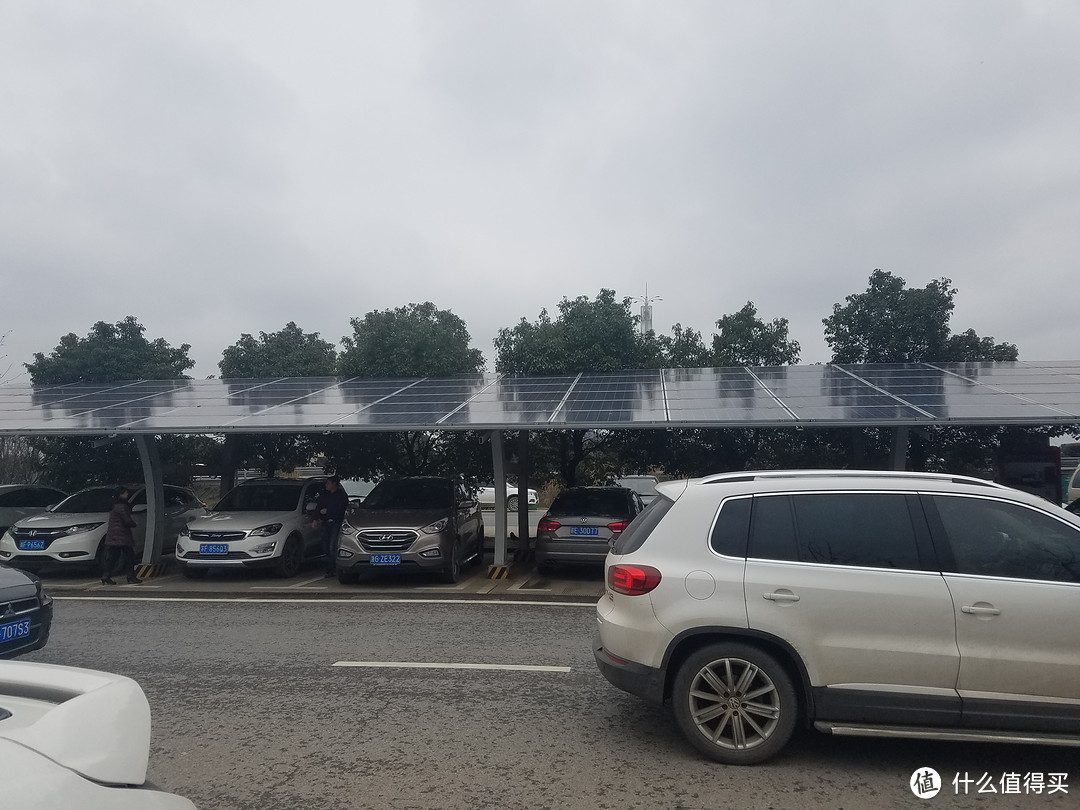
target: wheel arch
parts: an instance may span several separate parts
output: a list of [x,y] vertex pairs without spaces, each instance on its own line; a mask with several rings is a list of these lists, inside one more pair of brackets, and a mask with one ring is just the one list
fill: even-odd
[[800,655],[789,643],[775,636],[745,628],[718,626],[709,626],[690,629],[677,635],[668,646],[662,665],[664,673],[664,701],[670,700],[675,677],[682,664],[696,651],[709,644],[723,642],[736,642],[750,645],[771,655],[784,667],[795,686],[799,700],[799,721],[806,726],[810,725],[815,715],[813,696],[810,679]]

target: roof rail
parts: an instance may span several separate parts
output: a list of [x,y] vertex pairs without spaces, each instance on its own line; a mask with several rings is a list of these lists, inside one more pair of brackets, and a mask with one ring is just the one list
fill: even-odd
[[880,470],[857,470],[845,469],[837,470],[815,469],[813,470],[784,470],[738,471],[709,475],[698,479],[698,483],[704,484],[721,483],[767,479],[788,479],[829,477],[834,478],[887,478],[892,479],[945,481],[1003,489],[1009,489],[1004,485],[991,481],[974,477],[944,473]]

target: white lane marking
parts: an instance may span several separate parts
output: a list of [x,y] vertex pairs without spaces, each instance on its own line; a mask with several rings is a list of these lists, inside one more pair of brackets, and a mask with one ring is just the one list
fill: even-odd
[[529,600],[477,599],[405,599],[383,598],[263,598],[242,597],[232,598],[208,597],[161,597],[145,598],[129,596],[54,596],[55,601],[144,601],[149,603],[164,602],[221,603],[295,604],[299,603],[314,604],[439,604],[452,605],[459,604],[482,605],[546,606],[589,608],[595,610],[595,601],[585,602],[564,602]]
[[315,582],[323,581],[327,578],[324,576],[318,576],[295,584],[287,587],[297,589]]
[[330,665],[336,667],[394,668],[421,669],[447,669],[546,672],[568,673],[571,671],[571,667],[530,665],[516,665],[465,663],[440,663],[340,661]]

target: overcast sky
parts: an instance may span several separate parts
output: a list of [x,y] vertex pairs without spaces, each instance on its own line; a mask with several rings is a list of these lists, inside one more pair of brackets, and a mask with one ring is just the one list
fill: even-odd
[[5,0],[0,5],[0,257],[7,380],[17,379],[35,351],[48,353],[68,331],[84,336],[95,321],[137,316],[150,338],[190,344],[196,378],[216,374],[222,350],[244,333],[275,332],[291,320],[335,343],[350,331],[349,317],[425,299],[459,314],[490,361],[496,330],[607,286],[626,296],[654,295],[657,332],[679,322],[711,335],[715,320],[753,300],[763,318],[787,317],[805,363],[829,360],[820,322],[847,295],[863,291],[873,268],[889,269],[915,287],[947,275],[959,289],[952,326],[1018,344],[1022,360],[1080,359],[1075,315],[1080,261],[1080,3],[1070,0],[727,2],[363,0],[184,0],[180,2]]

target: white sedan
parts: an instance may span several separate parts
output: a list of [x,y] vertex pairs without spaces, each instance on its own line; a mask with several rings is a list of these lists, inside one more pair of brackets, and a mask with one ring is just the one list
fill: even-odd
[[151,730],[150,706],[139,684],[126,677],[100,671],[26,662],[0,661],[0,762],[4,763],[2,806],[27,810],[56,810],[63,807],[84,810],[194,810],[194,804],[181,796],[145,788]]
[[[482,486],[477,489],[476,497],[482,509],[494,509],[496,491],[494,486]],[[518,494],[516,486],[508,484],[506,488],[506,500],[507,510],[516,511],[518,507]],[[535,508],[540,504],[537,491],[533,489],[528,489],[528,505],[530,509]]]

